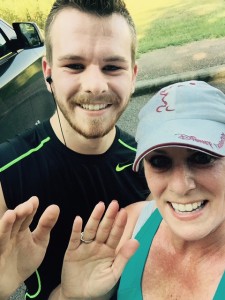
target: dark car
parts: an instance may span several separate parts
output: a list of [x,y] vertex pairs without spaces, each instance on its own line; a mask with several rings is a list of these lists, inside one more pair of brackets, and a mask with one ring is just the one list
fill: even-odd
[[12,137],[16,134],[51,116],[54,111],[54,103],[51,95],[47,90],[42,72],[41,61],[43,55],[45,51],[43,36],[39,28],[35,23],[29,22],[13,23],[11,27],[7,22],[0,19],[0,142]]

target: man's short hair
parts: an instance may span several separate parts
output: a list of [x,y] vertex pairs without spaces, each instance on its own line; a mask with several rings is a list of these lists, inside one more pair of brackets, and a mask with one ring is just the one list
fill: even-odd
[[106,17],[115,14],[121,15],[126,21],[130,29],[132,39],[131,48],[131,54],[132,64],[135,64],[135,59],[137,43],[136,30],[135,25],[131,16],[128,10],[127,10],[125,2],[122,0],[56,0],[54,3],[46,20],[45,27],[45,36],[46,56],[48,63],[52,64],[52,55],[51,32],[51,27],[57,14],[61,11],[66,8],[74,8],[80,11],[101,17]]

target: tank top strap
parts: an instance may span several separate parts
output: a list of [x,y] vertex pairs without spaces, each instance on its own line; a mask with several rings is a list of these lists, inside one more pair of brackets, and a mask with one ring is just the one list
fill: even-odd
[[142,293],[142,278],[143,272],[150,248],[154,237],[162,220],[162,218],[157,208],[148,219],[140,230],[134,238],[139,241],[140,245],[138,249],[133,256],[129,261],[126,266],[123,272],[121,277],[117,294],[117,300],[132,299],[139,300],[143,300]]
[[225,273],[223,273],[223,275],[221,279],[215,294],[213,298],[213,300],[221,300],[225,299]]

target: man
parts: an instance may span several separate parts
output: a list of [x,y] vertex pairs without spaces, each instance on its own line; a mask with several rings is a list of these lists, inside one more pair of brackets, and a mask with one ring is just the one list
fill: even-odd
[[[60,292],[60,282],[65,285],[69,282],[61,282],[61,272],[66,279],[67,269],[62,266],[75,216],[80,215],[85,222],[97,202],[102,201],[107,205],[115,198],[122,208],[135,201],[146,199],[148,190],[143,174],[134,174],[131,169],[136,149],[135,139],[114,126],[125,109],[134,90],[137,68],[135,63],[136,37],[134,24],[123,2],[119,0],[98,1],[58,0],[54,4],[46,22],[45,34],[46,40],[46,55],[43,59],[43,70],[47,86],[56,101],[56,112],[49,121],[43,123],[0,146],[0,177],[2,192],[0,189],[0,211],[3,216],[0,222],[0,249],[2,268],[7,271],[0,285],[0,299],[5,299],[27,278],[26,284],[28,288],[27,297],[44,300],[48,298],[50,293],[59,285],[58,289],[52,295],[56,300]],[[5,285],[9,277],[11,282],[6,289]],[[51,240],[45,254],[51,232]]]

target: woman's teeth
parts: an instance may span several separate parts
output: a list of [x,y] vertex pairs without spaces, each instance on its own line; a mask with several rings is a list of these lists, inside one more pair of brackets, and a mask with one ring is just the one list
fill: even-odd
[[182,204],[174,203],[171,202],[171,205],[176,212],[190,212],[195,211],[200,208],[204,205],[205,201],[200,201],[198,202],[186,204]]
[[96,111],[104,109],[107,107],[107,104],[84,104],[80,105],[83,109],[92,111]]

